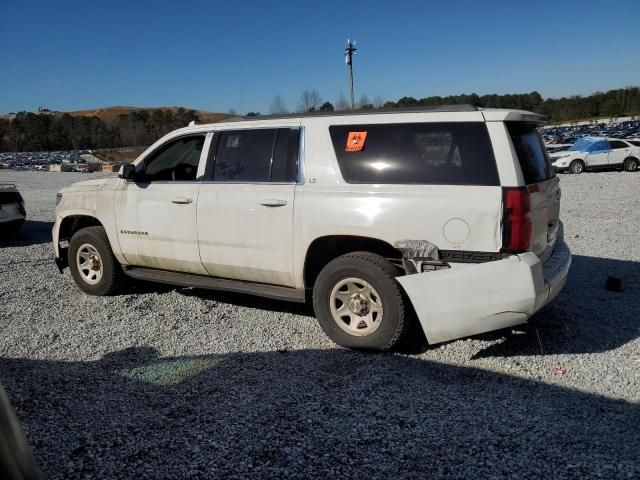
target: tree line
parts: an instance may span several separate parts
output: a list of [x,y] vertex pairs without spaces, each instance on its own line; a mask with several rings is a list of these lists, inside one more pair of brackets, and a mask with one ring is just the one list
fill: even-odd
[[73,116],[66,113],[43,113],[19,112],[12,118],[0,118],[0,151],[52,151],[141,146],[149,145],[168,132],[187,125],[192,121],[199,121],[196,111],[179,108],[174,111],[166,109],[140,110],[120,115],[111,123],[94,116]]
[[[185,126],[191,121],[199,121],[196,111],[180,108],[174,111],[165,109],[140,110],[118,116],[113,122],[108,123],[98,117],[76,116],[61,114],[19,112],[13,119],[0,118],[0,151],[34,151],[69,150],[142,146],[149,145],[169,131]],[[640,87],[627,88],[598,92],[588,96],[578,96],[544,99],[537,91],[522,94],[488,95],[466,94],[442,97],[434,96],[419,99],[405,96],[396,101],[387,101],[381,96],[370,98],[363,94],[354,105],[357,110],[371,110],[381,108],[403,108],[457,104],[468,104],[488,108],[512,108],[533,111],[547,116],[550,124],[585,119],[634,115],[640,114]],[[298,112],[350,110],[350,104],[342,93],[333,103],[322,98],[318,90],[304,90],[294,110]],[[290,113],[282,96],[276,94],[269,108],[270,114],[283,114]],[[259,116],[260,112],[249,112],[246,116]]]
[[[530,93],[501,95],[493,94],[479,96],[475,93],[449,96],[433,96],[419,99],[404,96],[397,101],[385,101],[383,97],[377,96],[372,99],[363,94],[354,104],[355,110],[371,110],[379,108],[394,108],[433,107],[443,105],[471,104],[478,107],[491,108],[511,108],[531,111],[545,115],[551,123],[567,122],[600,117],[634,116],[640,114],[640,87],[627,87],[622,89],[610,90],[606,92],[598,92],[588,96],[576,96],[544,99],[536,90]],[[350,110],[350,105],[342,93],[336,100],[335,104],[323,100],[317,90],[305,90],[296,106],[295,112],[332,111]],[[288,113],[284,99],[276,94],[270,107],[270,114],[284,114]],[[251,112],[252,115],[259,115],[259,112]]]

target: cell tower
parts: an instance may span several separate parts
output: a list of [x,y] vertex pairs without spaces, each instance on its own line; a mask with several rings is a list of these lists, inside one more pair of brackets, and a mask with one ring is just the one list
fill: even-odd
[[348,39],[347,44],[345,51],[345,62],[348,66],[349,74],[350,102],[351,110],[355,110],[354,94],[353,71],[353,64],[352,66],[353,59],[353,55],[355,55],[356,49],[356,42]]

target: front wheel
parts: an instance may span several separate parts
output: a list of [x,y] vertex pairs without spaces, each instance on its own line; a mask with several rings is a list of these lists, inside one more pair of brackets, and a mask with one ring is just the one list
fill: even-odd
[[79,287],[85,292],[94,295],[103,296],[116,294],[125,282],[124,274],[120,265],[112,252],[108,238],[103,227],[94,226],[81,229],[74,233],[69,243],[68,256],[68,262],[72,276]]
[[584,163],[580,160],[575,160],[570,163],[569,170],[572,174],[579,174],[583,172],[585,167]]
[[634,158],[630,157],[632,158],[627,158],[624,162],[623,167],[625,171],[629,172],[633,172],[637,170],[638,166],[638,160]]
[[367,252],[355,252],[340,256],[326,265],[320,273],[315,283],[313,294],[314,309],[320,325],[329,338],[342,347],[385,351],[399,345],[409,332],[411,323],[410,308],[399,285],[395,279],[397,272],[395,267],[381,256]]

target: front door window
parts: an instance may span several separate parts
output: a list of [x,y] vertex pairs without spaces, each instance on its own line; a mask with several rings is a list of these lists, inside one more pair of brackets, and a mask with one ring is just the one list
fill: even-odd
[[197,170],[205,140],[205,135],[197,135],[178,138],[161,147],[146,158],[140,178],[145,182],[170,181],[192,181],[196,180]]

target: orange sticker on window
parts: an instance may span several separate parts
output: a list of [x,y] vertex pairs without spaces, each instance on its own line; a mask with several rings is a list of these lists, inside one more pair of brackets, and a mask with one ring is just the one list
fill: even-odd
[[357,131],[355,132],[349,132],[345,149],[346,152],[354,152],[363,150],[365,142],[367,135],[367,131]]

